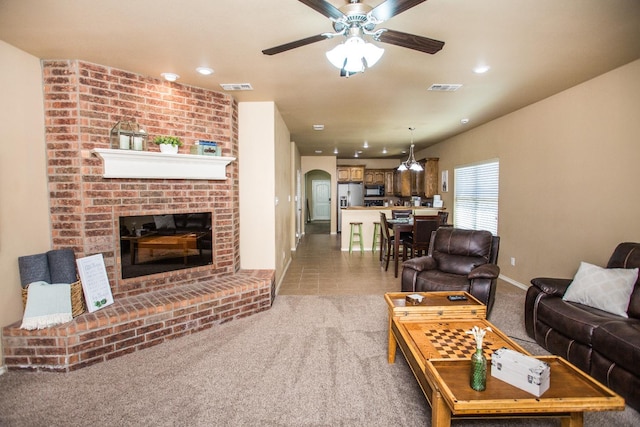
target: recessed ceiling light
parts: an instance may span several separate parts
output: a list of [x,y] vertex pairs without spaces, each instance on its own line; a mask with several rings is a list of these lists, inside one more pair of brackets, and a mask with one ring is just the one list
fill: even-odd
[[315,124],[314,123],[313,128],[316,131],[320,131],[324,130],[324,125],[322,124]]
[[480,65],[478,66],[477,66],[473,69],[474,73],[478,74],[482,74],[487,72],[490,68],[488,65]]
[[317,154],[321,154],[322,152],[322,150],[315,150],[316,155]]
[[354,157],[356,158],[360,157],[359,156],[358,152],[355,152]]
[[214,70],[210,68],[206,67],[197,67],[196,70],[199,74],[207,76],[213,74],[214,72]]
[[382,152],[383,154],[387,154],[387,149],[385,148],[383,148]]
[[461,124],[468,124],[470,120],[468,119],[470,118],[464,118],[460,120]]
[[364,141],[363,148],[369,148],[368,142],[366,141]]
[[161,76],[166,80],[170,82],[174,82],[180,77],[179,75],[174,73],[170,73],[166,72],[167,73],[161,73]]
[[337,148],[334,148],[334,149],[333,153],[336,154],[340,153],[339,152]]

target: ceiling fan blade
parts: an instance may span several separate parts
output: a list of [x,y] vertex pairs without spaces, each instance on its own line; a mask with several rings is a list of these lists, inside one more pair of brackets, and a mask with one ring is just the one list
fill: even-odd
[[396,15],[397,15],[427,0],[387,0],[374,8],[370,13],[375,18],[380,21],[385,21]]
[[378,38],[379,41],[427,53],[434,54],[442,49],[445,43],[441,41],[420,36],[392,30],[383,31]]
[[272,55],[276,54],[296,48],[320,41],[324,40],[328,37],[322,34],[311,36],[306,38],[291,42],[280,45],[275,47],[263,50],[262,53],[266,55]]
[[310,7],[320,13],[329,18],[338,19],[343,17],[344,15],[340,10],[331,4],[324,0],[298,0],[302,3]]

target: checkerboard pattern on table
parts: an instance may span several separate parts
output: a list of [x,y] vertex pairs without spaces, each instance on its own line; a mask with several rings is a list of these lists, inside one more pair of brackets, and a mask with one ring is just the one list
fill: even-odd
[[[458,323],[439,323],[416,323],[407,327],[411,336],[418,345],[425,358],[469,358],[476,351],[476,345],[474,337],[466,332],[470,330],[474,325],[470,322],[462,324]],[[505,346],[509,347],[506,342],[494,333],[487,331],[483,344],[483,351],[486,357],[490,359],[494,351]]]

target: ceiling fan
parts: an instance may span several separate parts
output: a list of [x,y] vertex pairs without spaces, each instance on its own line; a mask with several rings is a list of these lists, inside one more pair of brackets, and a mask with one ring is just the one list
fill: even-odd
[[427,53],[434,54],[443,48],[444,42],[420,36],[383,28],[379,29],[374,28],[379,24],[427,0],[387,0],[373,8],[357,0],[350,0],[345,6],[338,8],[324,0],[298,0],[327,17],[332,21],[335,33],[323,33],[263,50],[262,53],[266,55],[273,55],[320,41],[343,35],[347,40],[344,45],[356,43],[361,47],[368,45],[371,50],[380,50],[372,57],[366,54],[358,59],[361,64],[349,64],[346,56],[341,57],[344,63],[338,65],[333,61],[328,51],[327,56],[332,63],[341,69],[341,75],[347,77],[374,64],[366,62],[376,62],[382,54],[383,50],[364,42],[364,36],[369,36],[375,41],[391,44]]

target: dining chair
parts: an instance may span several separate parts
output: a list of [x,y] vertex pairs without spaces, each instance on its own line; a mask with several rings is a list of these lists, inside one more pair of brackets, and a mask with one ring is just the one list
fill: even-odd
[[[392,210],[392,219],[402,219],[406,218],[406,219],[410,218],[413,212],[413,211],[409,209],[407,210],[401,209],[399,210]],[[409,238],[411,234],[410,232],[402,232],[400,236],[403,240]]]
[[380,213],[381,232],[382,240],[381,238],[380,266],[384,261],[385,265],[385,271],[387,271],[389,266],[390,259],[395,256],[394,251],[394,238],[396,237],[391,234],[390,227],[384,212]]
[[437,214],[440,219],[441,222],[439,223],[442,225],[446,225],[448,224],[448,220],[449,212],[443,211],[439,211],[438,214]]
[[394,210],[396,209],[392,210],[392,219],[409,218],[412,213],[412,210]]
[[418,215],[413,217],[413,230],[411,235],[403,239],[403,261],[407,260],[407,253],[411,259],[412,258],[428,252],[432,232],[438,229],[441,224],[441,218],[437,215]]

